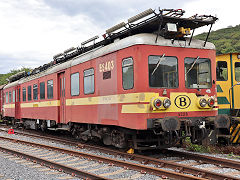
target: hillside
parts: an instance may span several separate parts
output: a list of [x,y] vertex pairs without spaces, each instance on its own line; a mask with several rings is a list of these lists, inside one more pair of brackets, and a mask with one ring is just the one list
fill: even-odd
[[24,71],[28,72],[32,70],[29,68],[22,68],[18,70],[11,70],[9,73],[5,74],[0,74],[0,85],[7,84],[7,80],[6,79],[12,75],[13,75],[19,72]]
[[[231,53],[236,52],[240,52],[240,25],[238,25],[234,27],[230,27],[222,29],[221,29],[214,31],[212,31],[209,37],[208,41],[214,43],[216,47],[216,51],[217,55],[220,54]],[[198,39],[205,40],[207,33],[201,33],[203,34],[196,35],[195,38]]]

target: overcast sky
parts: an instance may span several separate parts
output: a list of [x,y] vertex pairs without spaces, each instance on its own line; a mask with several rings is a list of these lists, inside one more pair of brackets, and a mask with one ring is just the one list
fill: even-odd
[[[101,35],[105,33],[105,30],[120,22],[125,21],[129,18],[149,8],[155,9],[159,8],[180,8],[186,10],[186,17],[196,14],[208,14],[215,15],[220,19],[213,27],[214,30],[230,26],[234,26],[240,24],[239,6],[240,0],[230,0],[226,1],[216,0],[187,0],[183,1],[175,0],[112,0],[0,0],[0,74],[6,73],[13,69],[17,69],[23,67],[29,67],[34,68],[51,61],[53,56],[73,46],[79,46],[84,41],[96,35]],[[202,31],[207,31],[203,29]]]

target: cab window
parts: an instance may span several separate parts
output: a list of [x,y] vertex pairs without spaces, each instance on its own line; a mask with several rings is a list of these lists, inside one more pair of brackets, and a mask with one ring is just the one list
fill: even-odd
[[133,59],[131,58],[127,58],[122,61],[122,81],[123,89],[125,90],[132,89],[134,85],[134,80],[133,65]]
[[211,66],[210,59],[205,58],[201,58],[197,57],[198,58],[185,58],[184,62],[185,66],[185,84],[187,88],[194,88],[198,89],[205,88],[210,88],[212,84],[211,83]]
[[227,81],[228,79],[227,63],[226,61],[218,61],[217,64],[216,75],[217,81]]
[[239,82],[240,82],[240,62],[236,62],[235,65],[235,80]]
[[149,83],[150,87],[170,88],[177,88],[178,86],[178,61],[176,57],[165,56],[164,54],[161,56],[157,56],[153,55],[149,56],[148,60],[149,76]]

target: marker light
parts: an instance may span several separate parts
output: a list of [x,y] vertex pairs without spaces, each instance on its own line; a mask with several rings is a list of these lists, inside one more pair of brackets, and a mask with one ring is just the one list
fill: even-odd
[[207,104],[207,102],[205,98],[201,98],[199,101],[199,105],[202,107],[205,107]]
[[162,104],[162,101],[160,99],[156,99],[154,102],[154,106],[157,108],[160,108]]
[[165,100],[164,98],[163,105],[165,108],[169,108],[171,105],[171,100],[167,98]]
[[215,100],[213,98],[209,98],[208,101],[208,105],[211,107],[213,107],[215,103]]

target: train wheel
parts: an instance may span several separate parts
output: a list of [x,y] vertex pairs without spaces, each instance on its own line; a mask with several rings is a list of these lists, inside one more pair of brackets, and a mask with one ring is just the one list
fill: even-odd
[[118,148],[126,148],[127,144],[127,139],[126,141],[125,135],[124,133],[116,130],[113,130],[111,135],[112,137],[112,145],[113,145]]
[[42,124],[40,126],[41,129],[44,133],[47,129],[47,122],[46,121],[42,121]]

